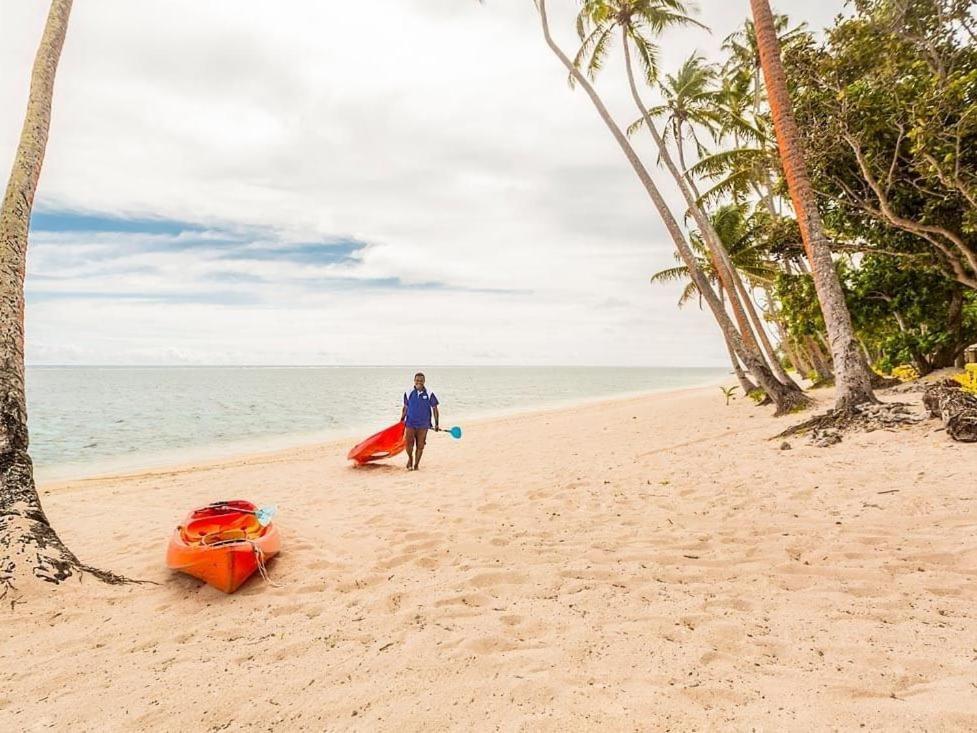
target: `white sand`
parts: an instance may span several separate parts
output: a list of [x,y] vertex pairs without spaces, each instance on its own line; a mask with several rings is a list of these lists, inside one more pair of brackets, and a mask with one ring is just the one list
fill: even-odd
[[[433,434],[421,472],[406,473],[399,456],[393,464],[354,470],[343,461],[348,444],[333,444],[187,469],[81,482],[46,489],[45,506],[61,534],[86,562],[161,584],[113,589],[88,580],[0,613],[0,730],[502,730],[907,730],[976,730],[977,722],[977,446],[953,445],[932,421],[907,431],[863,434],[824,450],[794,439],[791,452],[766,439],[790,423],[742,401],[727,409],[717,387],[469,424],[462,442]],[[238,497],[279,505],[285,552],[270,566],[277,589],[256,578],[229,597],[162,566],[168,534],[189,508],[212,500]]]

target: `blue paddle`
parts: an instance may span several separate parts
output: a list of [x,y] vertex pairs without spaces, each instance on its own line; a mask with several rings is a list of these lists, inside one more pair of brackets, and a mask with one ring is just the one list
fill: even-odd
[[268,526],[277,512],[277,507],[273,505],[262,507],[255,512],[255,515],[259,523],[263,527]]
[[455,439],[460,439],[462,436],[462,430],[459,426],[455,426],[447,429],[441,429],[440,432],[445,432],[451,435]]

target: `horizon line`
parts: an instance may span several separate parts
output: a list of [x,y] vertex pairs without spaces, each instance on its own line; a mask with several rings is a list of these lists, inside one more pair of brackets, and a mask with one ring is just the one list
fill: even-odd
[[[205,364],[123,364],[101,363],[26,363],[25,368],[406,368],[410,369],[418,368],[417,364],[283,364],[237,363],[223,364],[219,363]],[[422,368],[598,368],[641,369],[728,369],[722,365],[637,365],[619,364],[615,365],[601,364],[539,364],[491,363],[489,364],[422,364]]]

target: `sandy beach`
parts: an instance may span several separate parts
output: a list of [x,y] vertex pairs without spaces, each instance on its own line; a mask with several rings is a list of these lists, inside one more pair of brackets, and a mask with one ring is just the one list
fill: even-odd
[[[4,610],[0,668],[0,727],[4,730],[497,730],[501,731],[684,730],[973,730],[977,727],[977,448],[950,442],[934,420],[903,431],[858,434],[827,450],[793,438],[791,451],[768,439],[791,423],[741,399],[728,408],[715,386],[467,424],[462,442],[433,434],[421,472],[407,473],[398,459],[358,470],[344,462],[348,441],[192,467],[44,487],[44,506],[61,535],[85,562],[159,584],[109,588],[89,579]],[[193,505],[235,496],[278,505],[285,550],[269,567],[275,588],[256,576],[232,597],[165,569],[162,557],[170,531]]]

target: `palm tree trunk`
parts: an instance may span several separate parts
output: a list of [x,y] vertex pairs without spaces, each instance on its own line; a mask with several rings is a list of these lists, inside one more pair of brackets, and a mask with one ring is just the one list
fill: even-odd
[[40,580],[58,584],[77,573],[90,572],[105,580],[113,580],[115,576],[83,566],[60,540],[43,511],[34,481],[32,462],[28,453],[29,444],[24,377],[24,285],[30,216],[48,139],[55,76],[66,33],[73,0],[53,0],[32,71],[27,112],[10,177],[0,212],[0,598],[4,598],[23,582],[29,583]]
[[731,343],[724,333],[723,335],[733,370],[739,384],[745,395],[749,395],[757,389],[757,386],[752,383],[743,368],[738,359]]
[[762,321],[747,290],[737,271],[737,284],[740,289],[741,296],[761,342],[768,355],[769,362],[774,372],[783,383],[789,384],[794,382],[787,374],[779,360],[776,348],[773,345]]
[[[751,382],[747,376],[740,362],[730,341],[723,332],[724,341],[728,352],[732,367],[740,386],[743,390],[745,395],[749,395],[758,388]],[[720,299],[722,302],[724,291],[720,283],[719,294]]]
[[807,352],[811,359],[820,381],[829,381],[835,378],[827,356],[818,340],[812,337],[806,336],[805,341]]
[[[727,251],[710,220],[703,210],[687,179],[684,170],[678,169],[664,140],[661,136],[640,96],[634,76],[627,29],[622,26],[622,36],[627,74],[632,97],[642,116],[643,120],[657,147],[661,159],[678,186],[706,245],[715,258],[714,266],[721,282],[727,290],[734,313],[742,313],[744,306],[744,289]],[[740,325],[747,348],[752,348],[785,386],[800,393],[800,389],[784,371],[772,352],[769,364],[765,358],[748,320],[744,320]]]
[[736,352],[767,394],[775,403],[779,414],[793,411],[810,403],[806,396],[781,384],[758,356],[746,347],[740,335],[726,313],[707,279],[697,265],[695,257],[682,230],[648,172],[623,132],[613,119],[603,102],[586,78],[553,40],[548,24],[545,0],[538,0],[537,5],[545,41],[573,78],[583,88],[594,105],[599,115],[618,143],[652,201],[700,293]]
[[[772,344],[737,269],[730,258],[731,278],[737,295],[745,308],[753,327],[744,332],[744,338],[749,333],[752,338],[754,328],[763,349],[754,341],[755,348],[763,355],[765,349],[768,364],[779,380],[788,385],[793,381],[783,368],[777,356],[776,350]],[[701,197],[700,193],[686,163],[683,142],[682,127],[680,122],[676,134],[676,146],[684,181],[688,186],[697,208]],[[712,236],[719,247],[726,249],[710,220],[708,234]],[[647,125],[648,114],[642,109]],[[719,269],[714,263],[714,267],[719,273]],[[734,299],[731,293],[730,300]]]
[[[766,361],[781,382],[789,385],[791,381],[777,358],[776,352],[769,340],[738,271],[729,259],[731,271],[727,273],[733,282],[725,284],[729,293],[730,302],[738,321],[748,347],[752,347],[763,356],[766,348]],[[686,163],[683,144],[682,126],[680,122],[675,136],[678,155],[683,179],[693,197],[693,203],[697,208],[701,196]],[[716,246],[727,251],[710,220],[707,232],[703,232],[703,236],[712,236]],[[723,271],[713,257],[713,266],[719,276]],[[740,316],[745,307],[749,320]],[[648,114],[642,109],[647,125]],[[729,291],[730,283],[733,287],[733,291]],[[760,338],[759,344],[754,334]]]
[[775,327],[779,336],[781,344],[799,378],[803,380],[807,378],[812,369],[810,364],[797,346],[795,342],[789,335],[786,329],[780,321],[774,320]]
[[836,409],[846,410],[862,403],[875,401],[869,371],[858,346],[840,282],[831,256],[830,247],[807,171],[789,96],[773,14],[768,0],[750,0],[763,72],[781,158],[808,258],[811,264],[815,285],[828,331],[836,376]]
[[811,369],[810,365],[796,348],[789,338],[784,338],[781,341],[789,359],[800,377],[804,378],[810,373]]

